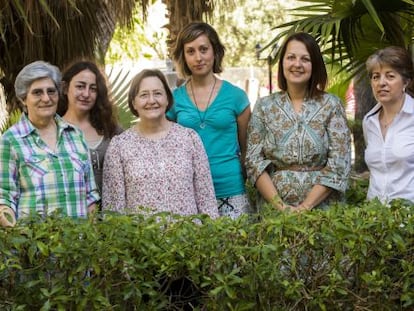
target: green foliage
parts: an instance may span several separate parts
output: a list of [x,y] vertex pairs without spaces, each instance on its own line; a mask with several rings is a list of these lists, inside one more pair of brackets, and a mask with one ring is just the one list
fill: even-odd
[[[149,31],[151,21],[148,21],[141,6],[136,6],[132,19],[132,27],[117,25],[108,50],[105,56],[105,63],[110,64],[125,61],[136,61],[143,58],[150,59],[166,59],[166,49],[167,31],[164,29],[156,29],[153,31]],[[157,1],[151,0],[148,4],[153,5]]]
[[[226,48],[226,54],[225,58],[226,66],[232,67],[253,65],[266,66],[263,60],[257,61],[255,47],[258,43],[263,46],[275,35],[274,26],[286,21],[285,11],[278,1],[252,0],[241,0],[233,9],[222,12],[215,11],[211,22],[219,34],[222,41]],[[266,57],[270,51],[263,51],[261,57]]]
[[5,131],[19,120],[21,115],[21,111],[19,110],[13,110],[15,111],[11,112],[9,116],[5,119],[4,123],[0,124],[0,134],[4,133]]
[[324,53],[331,56],[334,60],[342,63],[344,71],[353,76],[364,72],[364,64],[367,57],[377,50],[389,45],[395,45],[407,47],[412,43],[412,33],[414,25],[414,8],[412,0],[377,1],[369,0],[343,0],[339,1],[325,0],[296,0],[300,5],[290,12],[295,15],[294,20],[276,26],[280,31],[268,44],[269,46],[291,33],[297,31],[305,31],[315,36],[319,42]]
[[278,212],[267,206],[262,206],[260,214],[248,217],[244,216],[234,221],[225,217],[213,221],[206,216],[176,217],[164,213],[155,216],[106,214],[101,221],[80,221],[51,217],[44,220],[36,219],[20,220],[16,228],[0,230],[0,310],[181,310],[186,303],[196,310],[411,310],[414,306],[414,228],[413,207],[401,200],[385,206],[376,201],[370,202],[361,201],[358,205],[334,205],[327,211],[317,210],[302,214]]
[[351,205],[358,205],[363,204],[366,199],[368,187],[369,185],[369,179],[367,176],[355,174],[349,179],[349,190],[345,193],[346,198],[346,202]]
[[108,79],[110,83],[111,87],[111,95],[117,107],[118,118],[122,128],[126,129],[129,128],[136,118],[130,111],[128,104],[128,95],[130,84],[130,70],[122,67],[118,70],[114,67],[109,67],[108,74]]

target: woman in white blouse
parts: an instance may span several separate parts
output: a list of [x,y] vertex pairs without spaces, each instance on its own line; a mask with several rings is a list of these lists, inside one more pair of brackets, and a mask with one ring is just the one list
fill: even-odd
[[367,199],[378,198],[381,202],[386,203],[393,199],[401,198],[414,202],[414,85],[413,81],[414,69],[412,60],[407,50],[401,47],[391,46],[376,52],[368,58],[366,65],[369,75],[374,96],[378,102],[372,110],[365,115],[363,122],[364,137],[367,146],[365,152],[365,160],[370,171],[370,179]]

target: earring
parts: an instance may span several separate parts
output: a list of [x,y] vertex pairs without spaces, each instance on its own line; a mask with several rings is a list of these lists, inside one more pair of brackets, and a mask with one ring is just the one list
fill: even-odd
[[403,89],[403,93],[407,92],[406,91],[406,87],[404,85]]

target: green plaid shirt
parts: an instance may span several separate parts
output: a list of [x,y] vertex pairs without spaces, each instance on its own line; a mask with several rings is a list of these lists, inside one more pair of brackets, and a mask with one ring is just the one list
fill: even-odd
[[55,118],[58,130],[57,150],[53,151],[45,144],[25,114],[23,114],[20,120],[3,134],[0,138],[0,204],[11,207],[15,212],[17,218],[39,213],[44,216],[55,211],[62,215],[76,218],[81,217],[86,217],[88,206],[96,202],[100,199],[89,158],[88,148],[80,131],[65,122],[57,114]]

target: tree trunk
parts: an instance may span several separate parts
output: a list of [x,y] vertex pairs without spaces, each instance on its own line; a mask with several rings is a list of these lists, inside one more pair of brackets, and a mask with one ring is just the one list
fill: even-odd
[[354,142],[355,157],[354,170],[359,173],[366,171],[367,167],[364,159],[365,145],[362,128],[362,122],[363,118],[376,103],[376,101],[373,95],[369,80],[366,71],[365,71],[360,74],[356,76],[354,85],[355,107],[355,121],[352,127],[353,136]]
[[193,0],[195,1],[181,0],[161,0],[166,5],[168,24],[164,27],[168,29],[169,33],[167,40],[168,57],[171,58],[171,56],[176,39],[179,32],[184,26],[191,22],[196,21],[202,21],[204,16],[210,17],[213,11],[214,7],[213,5],[215,1]]

